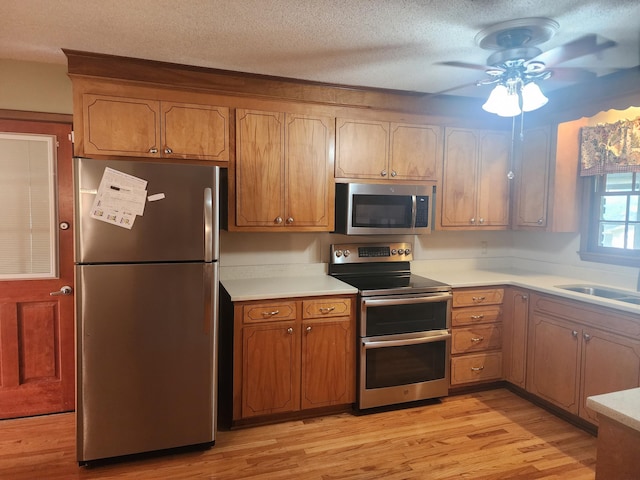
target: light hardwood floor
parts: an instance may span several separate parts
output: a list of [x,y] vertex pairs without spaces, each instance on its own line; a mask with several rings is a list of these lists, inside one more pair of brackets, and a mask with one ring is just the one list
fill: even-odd
[[218,480],[259,479],[279,480],[284,479],[324,480],[355,479],[425,480],[434,479],[595,479],[596,438],[554,416],[505,389],[496,390],[449,397],[436,404],[359,416],[343,414],[230,431],[220,431],[213,449],[88,468],[79,468],[75,460],[74,414],[65,414],[0,421],[0,480],[62,479],[214,479]]

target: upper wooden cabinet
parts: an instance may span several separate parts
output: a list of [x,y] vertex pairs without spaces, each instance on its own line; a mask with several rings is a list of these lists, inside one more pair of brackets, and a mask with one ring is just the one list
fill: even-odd
[[335,135],[335,120],[329,117],[304,115],[280,112],[236,109],[236,158],[233,166],[235,191],[230,203],[235,207],[235,225],[229,225],[230,230],[272,231],[276,230],[299,231],[332,231],[334,227],[334,186],[332,173],[333,161],[333,146]]
[[439,227],[443,229],[507,229],[509,225],[509,202],[510,188],[508,176],[510,161],[510,139],[508,133],[499,131],[489,131],[455,128],[448,128],[445,132],[443,174],[441,188],[442,196]]
[[512,228],[522,230],[538,230],[554,232],[574,232],[579,230],[579,190],[578,185],[579,131],[585,120],[579,120],[558,125],[557,129],[547,126],[526,130],[521,142],[517,141],[513,198]]
[[203,104],[194,104],[160,100],[85,93],[82,97],[82,131],[81,140],[76,147],[76,154],[87,156],[113,156],[228,161],[229,157],[229,108]]
[[437,168],[442,156],[441,141],[441,127],[437,126],[367,120],[358,120],[337,118],[337,129],[335,178],[432,181],[437,179]]

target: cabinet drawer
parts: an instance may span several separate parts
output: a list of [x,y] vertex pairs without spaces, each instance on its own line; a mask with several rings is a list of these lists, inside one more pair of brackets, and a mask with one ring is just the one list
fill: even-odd
[[502,325],[481,325],[468,328],[455,328],[452,332],[452,354],[456,354],[479,351],[499,349],[502,345]]
[[281,302],[276,302],[261,304],[247,305],[243,307],[243,321],[247,323],[283,320],[291,320],[296,318],[296,303],[292,301],[285,301]]
[[502,377],[502,352],[493,352],[491,353],[468,355],[452,358],[451,365],[451,385],[461,384],[481,381],[496,380]]
[[452,326],[470,325],[492,323],[501,321],[502,317],[502,306],[498,305],[494,305],[496,306],[457,308],[452,310]]
[[308,300],[303,301],[303,319],[313,318],[349,316],[351,311],[351,299],[345,298]]
[[487,304],[501,304],[504,296],[504,288],[493,288],[489,289],[453,290],[453,307],[460,307]]

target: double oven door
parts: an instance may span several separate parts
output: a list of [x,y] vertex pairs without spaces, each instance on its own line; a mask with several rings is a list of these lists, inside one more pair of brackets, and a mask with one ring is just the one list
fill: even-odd
[[448,394],[450,372],[449,367],[451,311],[452,296],[450,292],[391,295],[383,296],[361,296],[359,338],[360,347],[358,377],[358,409],[364,409],[445,396]]

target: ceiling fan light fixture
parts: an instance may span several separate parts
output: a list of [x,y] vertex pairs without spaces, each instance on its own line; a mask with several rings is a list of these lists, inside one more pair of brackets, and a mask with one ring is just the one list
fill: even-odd
[[521,112],[519,105],[519,99],[517,94],[509,91],[506,85],[498,84],[492,91],[488,99],[482,107],[485,111],[505,117],[511,117],[519,115]]
[[522,99],[522,110],[525,112],[529,112],[537,109],[543,106],[548,102],[548,98],[543,94],[539,86],[534,82],[530,82],[523,86],[521,91]]

